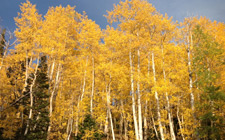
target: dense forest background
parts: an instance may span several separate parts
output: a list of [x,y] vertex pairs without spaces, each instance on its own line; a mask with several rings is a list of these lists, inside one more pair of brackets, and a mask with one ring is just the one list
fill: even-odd
[[106,29],[102,29],[84,13],[82,14],[76,12],[74,7],[69,6],[50,7],[45,16],[38,14],[36,7],[28,1],[20,6],[21,11],[15,19],[17,27],[15,31],[11,33],[4,29],[0,29],[0,139],[5,140],[78,140],[82,139],[89,140],[111,139],[116,140],[151,140],[163,140],[167,139],[176,140],[189,140],[193,139],[204,140],[225,140],[225,24],[220,22],[210,20],[205,17],[193,17],[185,18],[182,23],[174,22],[169,16],[160,14],[147,0],[126,0],[121,2],[105,15],[109,24]]

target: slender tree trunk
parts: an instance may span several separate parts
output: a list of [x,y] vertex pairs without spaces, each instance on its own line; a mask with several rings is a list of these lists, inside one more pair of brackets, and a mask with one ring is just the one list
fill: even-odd
[[120,139],[123,140],[123,121],[124,123],[123,118],[123,113],[121,111],[120,116]]
[[[117,122],[116,117],[111,117],[113,118],[113,123],[115,129],[116,127]],[[111,113],[112,115],[112,110]]]
[[[188,27],[188,34],[187,38],[188,44],[187,42],[188,46],[187,50],[188,56],[188,65],[189,79],[189,83],[190,97],[190,101],[191,107],[193,114],[192,114],[195,121],[196,123],[197,121],[195,114],[195,108],[194,106],[195,102],[193,90],[193,76],[192,78],[193,73],[192,69],[191,52],[191,45],[193,48],[193,43],[191,42],[193,42],[192,38],[192,34],[190,30],[190,27]],[[193,134],[193,136],[195,135],[197,140],[200,140],[198,132],[196,133],[198,134]],[[191,37],[191,41],[190,39]]]
[[[50,102],[49,109],[49,115],[50,121],[48,129],[48,135],[47,139],[49,140],[50,139],[50,135],[52,122],[51,116],[52,118],[53,104],[53,100],[55,93],[56,88],[58,87],[60,76],[61,64],[58,64],[58,68],[55,80],[55,82],[52,92],[51,93],[50,100],[49,104]],[[53,74],[53,71],[52,72]]]
[[79,111],[80,111],[79,107],[80,101],[80,96],[78,99],[77,110],[78,114],[77,112],[75,127],[75,135],[76,137],[78,133],[78,129],[79,119]]
[[[150,111],[149,112],[150,112],[151,119],[153,124],[154,131],[157,139],[157,140],[161,139],[159,137],[158,131],[157,131],[156,124],[155,124],[155,121],[152,112],[151,104],[149,106]],[[151,102],[150,102],[151,103]]]
[[[67,140],[70,140],[71,135],[73,128],[73,119],[74,113],[73,109],[74,101],[74,96],[72,96],[72,101],[70,105],[71,110],[72,114],[72,118],[71,116],[68,121],[67,132]],[[71,88],[71,79],[70,81],[70,90]],[[71,89],[70,92],[72,93]]]
[[115,140],[115,136],[114,131],[113,124],[111,111],[109,109],[109,117],[111,126],[112,136],[113,140]]
[[70,117],[67,121],[67,126],[66,130],[67,138],[68,140],[69,131],[70,126],[69,128],[70,125]]
[[141,101],[140,86],[140,82],[139,84],[140,80],[140,51],[138,47],[138,71],[137,69],[138,73],[138,77],[137,86],[138,102],[138,114],[139,128],[138,126],[139,130],[139,139],[142,140],[143,140],[143,135],[142,128],[143,130],[142,123],[142,112],[141,108],[142,110],[141,105]]
[[147,133],[147,128],[148,130],[147,121],[147,102],[148,104],[147,99],[145,103],[145,107],[144,120],[144,140],[147,140],[147,136],[148,138]]
[[[38,117],[37,115],[36,121],[38,121],[41,113],[39,111],[38,113]],[[33,130],[35,130],[37,126],[37,124],[35,124],[33,128]]]
[[79,118],[80,106],[81,101],[82,102],[84,94],[85,94],[86,80],[87,67],[88,61],[88,56],[86,59],[86,67],[84,73],[83,84],[82,89],[82,93],[78,100],[77,109],[78,114],[77,115],[75,127],[76,127],[75,134],[76,137],[78,133],[78,128]]
[[88,62],[88,58],[87,56],[86,63],[86,67],[84,73],[83,86],[82,90],[81,101],[82,101],[85,91],[86,84],[86,80],[87,66]]
[[68,119],[67,130],[67,140],[70,140],[71,134],[72,132],[73,120],[74,119],[70,118]]
[[[166,103],[167,109],[169,122],[170,130],[171,140],[176,140],[175,133],[174,132],[174,128],[172,119],[172,115],[170,107],[169,96],[168,98],[168,93],[166,90],[166,97],[167,105]],[[167,79],[166,78],[166,74],[165,69],[164,65],[165,67],[164,62],[165,64],[164,59],[164,48],[162,44],[161,46],[162,56],[163,70],[164,81],[165,83]]]
[[72,131],[73,131],[73,119],[71,119],[70,132],[69,133],[68,140],[70,139]]
[[124,122],[123,120],[124,124],[124,134],[125,140],[128,140],[127,132],[128,128],[128,123],[126,119],[126,116],[124,108],[123,102],[121,99],[122,112],[123,118]]
[[[163,129],[161,121],[160,105],[158,94],[157,90],[156,92],[155,90],[155,97],[157,105],[157,114],[158,118],[159,128],[160,132],[161,140],[165,140],[164,135]],[[154,54],[152,51],[152,67],[153,71],[154,81],[155,87],[156,85],[156,76],[155,67],[154,58]]]
[[150,110],[151,115],[151,119],[152,119],[153,126],[157,139],[158,140],[159,140],[159,138],[158,131],[157,131],[154,118]]
[[[144,122],[144,140],[147,140],[148,136],[147,130],[148,131],[147,117],[148,113],[147,115],[148,102],[146,98],[145,103],[145,107]],[[148,52],[148,75],[147,73],[149,80],[150,78],[150,52]],[[150,88],[146,90],[148,91],[146,92],[150,92]]]
[[172,115],[171,111],[170,106],[168,95],[167,91],[166,93],[167,107],[168,117],[169,121],[170,131],[171,138],[172,140],[176,140],[174,129],[174,127],[172,119]]
[[130,73],[131,87],[132,102],[133,117],[134,124],[135,128],[135,135],[137,140],[139,140],[139,136],[138,129],[137,120],[136,111],[135,102],[134,89],[134,85],[133,70],[133,66],[131,50],[130,50],[129,54],[130,64]]
[[107,134],[108,132],[108,110],[107,108],[106,118],[104,130],[104,133]]
[[[50,97],[49,104],[50,102],[49,109],[49,116],[50,120],[48,128],[48,133],[47,140],[49,140],[49,137],[51,129],[51,118],[50,118],[52,114],[50,113],[52,109],[51,106],[52,108],[52,102],[53,98],[51,94],[52,93],[50,93],[52,88],[51,84],[52,86],[51,82],[52,84],[53,75],[55,67],[55,57],[53,61],[53,62],[49,64],[48,72],[49,82],[50,85],[48,89],[48,94],[50,94],[51,96]],[[50,71],[51,68],[51,73]]]
[[[77,111],[78,113],[77,114],[75,128],[76,128],[75,131],[75,136],[77,136],[78,132],[79,116],[80,110],[80,103],[82,102],[85,90],[85,86],[83,86],[82,95],[78,97],[80,98],[78,98]],[[85,85],[85,82],[84,83]]]
[[[32,56],[29,63],[28,58],[29,60],[28,56],[28,52],[26,49],[26,66],[25,77],[25,81],[24,86],[22,92],[22,97],[24,97],[23,93],[26,91],[26,88],[28,85],[29,71],[30,66],[31,68],[32,60]],[[25,136],[26,131],[26,129],[24,134]],[[23,112],[22,113],[23,115]]]
[[177,117],[180,129],[180,132],[183,140],[185,140],[185,138],[182,130],[183,130],[181,122],[179,115],[179,110],[180,100],[178,99],[177,113]]
[[91,94],[90,107],[91,117],[93,113],[93,99],[94,93],[95,79],[95,68],[94,59],[92,56],[92,90]]
[[29,57],[28,59],[28,53],[26,50],[26,65],[25,78],[25,82],[22,92],[23,94],[26,90],[26,88],[28,84],[28,81],[27,81],[29,77],[29,69],[32,63],[32,56],[29,63],[28,61]]
[[106,85],[107,100],[107,110],[109,111],[107,111],[109,115],[110,123],[112,134],[112,139],[115,140],[115,136],[114,132],[113,123],[111,111],[110,106],[111,102],[110,101],[110,91],[111,93],[110,89],[111,91],[110,85],[110,83],[108,89]]
[[194,101],[193,86],[192,74],[191,65],[191,52],[190,45],[189,34],[187,38],[188,44],[187,42],[188,46],[187,50],[188,56],[188,65],[189,79],[189,86],[191,101],[191,108],[193,112],[194,110]]
[[124,120],[124,134],[125,140],[128,140],[128,123],[130,123],[126,120]]
[[57,75],[56,73],[55,83],[53,89],[51,93],[50,100],[50,111],[49,109],[50,118],[52,116],[53,106],[53,100],[56,88],[57,88],[59,81],[60,74],[61,64],[58,65]]
[[55,60],[54,58],[51,69],[50,77],[49,78],[51,82],[52,80],[55,66]]
[[28,119],[27,124],[24,135],[27,135],[29,127],[30,120],[32,119],[33,101],[34,103],[33,98],[33,86],[34,86],[36,81],[38,68],[39,64],[39,55],[38,53],[37,63],[34,74],[34,78],[30,87],[30,108],[29,115]]

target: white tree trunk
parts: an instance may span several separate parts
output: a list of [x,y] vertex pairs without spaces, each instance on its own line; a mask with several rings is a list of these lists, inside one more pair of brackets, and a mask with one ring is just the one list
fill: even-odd
[[[195,121],[196,123],[197,121],[196,117],[195,115],[195,111],[194,113],[195,109],[194,105],[195,103],[195,99],[193,91],[193,78],[192,80],[193,76],[192,78],[193,73],[192,68],[191,51],[192,48],[190,48],[194,46],[193,45],[192,34],[189,26],[187,26],[188,30],[187,41],[188,48],[187,46],[188,61],[188,65],[189,79],[189,83],[190,97],[190,101],[192,112],[193,117]],[[197,134],[193,134],[193,136],[195,135],[197,140],[201,139],[199,137],[198,131]],[[191,41],[190,39],[191,37]]]
[[128,123],[126,119],[126,116],[123,104],[123,102],[121,99],[122,112],[123,118],[124,122],[123,120],[124,124],[124,134],[125,140],[128,140],[127,133],[128,127]]
[[85,69],[84,74],[83,86],[82,90],[81,101],[82,101],[85,91],[86,83],[86,76],[87,70],[88,60],[88,56],[86,59],[86,65]]
[[108,113],[109,115],[108,110],[107,108],[106,118],[104,130],[104,133],[108,135]]
[[[165,140],[164,135],[163,129],[161,121],[160,105],[159,99],[157,91],[155,91],[155,97],[157,105],[157,114],[158,118],[159,128],[160,132],[161,140]],[[154,54],[152,51],[152,67],[153,71],[154,81],[155,87],[156,85],[156,76],[155,67],[154,58]]]
[[32,56],[29,63],[28,60],[28,51],[26,51],[26,65],[25,78],[25,82],[22,92],[23,94],[26,90],[26,88],[28,84],[27,79],[28,81],[29,75],[29,70],[31,66],[32,62]]
[[[172,119],[172,115],[170,107],[169,96],[168,98],[168,93],[166,90],[166,97],[167,105],[166,103],[167,109],[169,122],[170,130],[171,140],[176,140],[175,133],[174,132],[174,128]],[[164,65],[165,67],[164,62],[165,64],[164,59],[164,50],[163,45],[161,45],[162,55],[163,70],[164,81],[166,82],[166,75],[165,68]]]
[[76,127],[75,132],[75,136],[77,136],[78,132],[78,127],[79,119],[80,105],[80,104],[82,101],[85,93],[86,81],[87,66],[88,62],[88,56],[86,59],[86,66],[84,72],[83,83],[82,88],[82,92],[78,99],[77,110],[78,113],[77,114],[76,122],[75,127]]
[[77,110],[78,114],[77,112],[75,127],[75,135],[76,137],[78,133],[78,129],[79,119],[79,115],[80,107],[79,109],[80,100],[80,96],[78,99]]
[[[74,96],[72,96],[72,101],[70,105],[71,110],[72,114],[72,117],[69,118],[68,125],[70,126],[67,126],[67,140],[70,140],[71,134],[73,130],[73,123],[74,119],[73,121],[74,112],[73,108],[74,102]],[[71,88],[71,79],[70,81],[70,90]],[[70,91],[71,93],[73,92],[71,91]]]
[[114,131],[112,117],[111,110],[109,110],[108,114],[109,112],[109,117],[111,126],[112,136],[113,140],[115,140],[115,136]]
[[159,140],[159,137],[158,132],[156,128],[155,121],[151,111],[150,110],[151,115],[151,119],[152,119],[153,126],[157,139],[158,140]]
[[179,115],[179,108],[180,100],[178,99],[177,113],[178,125],[179,123],[180,131],[181,135],[183,140],[185,140],[185,138],[182,130],[183,130],[181,122]]
[[90,104],[90,108],[91,116],[93,113],[93,99],[94,93],[95,79],[95,68],[94,59],[92,56],[92,86],[91,97]]
[[147,128],[148,130],[147,121],[147,103],[148,103],[146,99],[145,106],[144,119],[144,140],[147,140],[147,136],[148,138],[147,133]]
[[29,123],[31,122],[28,122],[32,119],[32,115],[33,101],[33,87],[35,84],[37,78],[37,74],[39,63],[39,55],[38,53],[37,63],[34,74],[34,78],[30,87],[30,106],[29,117],[27,118],[29,118],[27,122],[27,124],[24,135],[27,135],[29,127]]
[[139,139],[142,140],[143,140],[143,135],[142,128],[143,130],[142,123],[142,114],[141,101],[140,86],[140,82],[139,84],[140,80],[140,51],[138,47],[138,71],[137,69],[138,73],[138,77],[137,86],[138,102],[138,114],[139,128],[138,126],[139,130]]
[[120,110],[122,111],[120,114],[120,139],[123,140],[123,121],[124,123],[123,118],[123,113],[122,112],[124,111]]
[[70,118],[68,121],[67,128],[67,136],[68,134],[67,139],[68,140],[70,140],[71,135],[73,126],[73,119]]
[[53,104],[53,100],[55,92],[56,89],[59,83],[59,79],[60,75],[61,64],[58,65],[57,75],[56,73],[55,83],[53,89],[51,93],[50,100],[49,116],[51,117],[52,116]]
[[188,44],[187,52],[188,54],[188,65],[189,79],[189,86],[190,92],[191,102],[190,100],[191,104],[191,108],[193,112],[194,110],[194,101],[193,88],[192,90],[193,86],[192,74],[191,65],[191,51],[189,37],[189,32],[188,34],[188,38],[187,36]]
[[[147,140],[148,136],[147,133],[148,127],[147,120],[147,116],[148,102],[146,98],[145,102],[145,106],[144,121],[144,140]],[[148,73],[147,73],[149,80],[150,78],[150,52],[148,52]],[[149,89],[147,87],[147,92],[150,92],[150,86]]]
[[56,73],[55,83],[53,89],[51,93],[50,100],[49,111],[49,115],[50,121],[48,129],[48,135],[47,139],[49,140],[50,139],[49,135],[50,137],[51,128],[52,120],[51,122],[52,118],[51,120],[53,108],[53,100],[55,93],[56,90],[58,86],[60,80],[60,76],[61,64],[58,64],[57,75]]
[[53,73],[54,73],[55,63],[55,59],[54,59],[52,64],[51,71],[49,78],[50,81],[52,81]]
[[135,128],[135,135],[137,140],[139,139],[139,135],[137,121],[136,111],[135,102],[134,89],[134,85],[133,70],[133,66],[131,50],[130,50],[129,54],[130,64],[130,73],[131,87],[132,102],[133,119]]
[[109,111],[107,111],[109,115],[111,129],[112,135],[113,140],[115,140],[115,137],[113,124],[111,111],[110,107],[111,101],[110,100],[111,96],[110,98],[110,91],[111,93],[110,89],[111,91],[110,85],[110,83],[108,88],[108,90],[106,85],[107,100],[107,110]]
[[[192,74],[192,70],[191,66],[192,68],[191,62],[192,64],[191,57],[191,48],[192,36],[190,32],[190,28],[188,25],[187,29],[188,28],[187,43],[188,46],[187,46],[188,62],[188,66],[189,78],[189,82],[190,98],[190,102],[192,111],[194,111],[194,102],[193,87],[193,83]],[[190,35],[191,37],[191,43],[190,40]]]

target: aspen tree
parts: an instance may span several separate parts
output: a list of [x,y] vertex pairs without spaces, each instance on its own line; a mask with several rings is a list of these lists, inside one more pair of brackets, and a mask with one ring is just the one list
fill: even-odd
[[77,38],[77,30],[73,30],[78,27],[78,24],[80,16],[74,9],[74,7],[67,6],[66,8],[65,9],[61,6],[53,8],[53,6],[49,9],[45,17],[44,25],[42,30],[43,36],[42,35],[43,40],[42,40],[41,44],[43,47],[43,53],[48,57],[48,61],[49,73],[48,72],[50,86],[49,89],[50,94],[51,92],[50,101],[49,113],[50,119],[49,134],[48,138],[50,137],[53,109],[54,99],[57,95],[56,96],[57,92],[59,86],[63,69],[64,61],[62,61],[66,59],[66,56],[70,55],[74,52],[73,49],[74,49],[76,45],[76,41],[73,39]]
[[[166,76],[167,74],[165,68],[165,59],[169,59],[167,58],[165,58],[164,45],[165,44],[166,44],[170,41],[168,40],[172,40],[173,36],[171,33],[174,29],[175,26],[171,24],[169,23],[171,23],[171,19],[169,20],[167,16],[163,19],[162,29],[163,27],[161,34],[161,42],[160,46],[161,46],[162,57],[162,61],[163,77],[164,81],[166,86],[168,86],[166,82],[168,81]],[[171,139],[174,140],[176,139],[174,131],[174,127],[173,120],[172,122],[173,116],[171,110],[169,98],[168,91],[165,91],[166,95],[166,100],[167,104],[166,104],[168,115],[170,130]],[[166,47],[170,47],[169,45]]]
[[[37,40],[38,30],[40,29],[41,25],[41,15],[38,14],[34,4],[33,6],[28,0],[27,2],[23,4],[20,8],[22,13],[16,18],[15,17],[16,24],[18,27],[15,32],[15,34],[18,40],[18,44],[16,47],[17,53],[21,53],[26,55],[25,61],[26,59],[26,65],[25,80],[24,87],[22,93],[26,92],[26,89],[28,85],[28,81],[31,71],[32,63],[36,58],[39,63],[39,56],[35,56],[35,53],[39,53],[37,51],[38,45]],[[27,124],[24,134],[26,136],[29,128],[29,120],[32,120],[33,97],[33,85],[35,84],[36,80],[38,65],[40,64],[37,64],[34,75],[35,75],[29,90],[30,96],[30,109],[28,117]]]

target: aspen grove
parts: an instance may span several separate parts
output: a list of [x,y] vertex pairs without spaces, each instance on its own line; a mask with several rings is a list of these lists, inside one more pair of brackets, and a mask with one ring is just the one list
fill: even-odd
[[20,6],[21,11],[15,19],[16,29],[12,34],[6,30],[0,29],[0,140],[78,140],[82,139],[89,140],[190,140],[225,140],[225,24],[220,22],[210,20],[205,17],[192,17],[186,18],[180,23],[174,21],[166,15],[161,14],[146,0],[125,0],[114,6],[113,10],[108,12],[105,16],[109,24],[106,29],[102,29],[84,13],[75,12],[75,7],[67,6],[50,7],[44,16],[39,14],[35,6],[28,1]]

